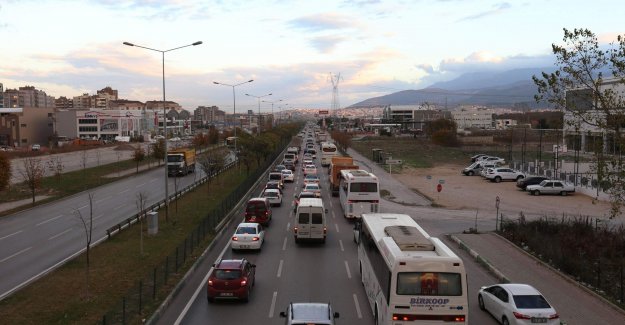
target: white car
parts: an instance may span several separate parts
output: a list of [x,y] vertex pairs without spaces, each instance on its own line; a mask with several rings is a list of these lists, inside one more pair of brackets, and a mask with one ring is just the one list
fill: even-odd
[[283,175],[283,181],[286,182],[294,182],[294,175],[292,171],[288,169],[285,169],[281,171]]
[[315,175],[317,174],[317,170],[315,165],[309,164],[311,165],[306,165],[304,168],[304,175],[308,175],[311,174]]
[[557,180],[543,180],[540,184],[536,185],[529,185],[526,187],[526,191],[533,195],[550,194],[558,194],[564,196],[575,192],[575,188],[573,185]]
[[486,163],[492,163],[496,164],[501,165],[505,164],[505,159],[499,157],[489,156],[482,156],[476,159],[476,161],[478,161]]
[[320,180],[318,176],[313,174],[309,174],[305,176],[303,182],[303,187],[304,187],[308,184],[320,184]]
[[262,197],[267,198],[269,202],[272,206],[281,206],[282,202],[282,195],[278,189],[274,189],[268,188],[263,191]]
[[525,174],[521,172],[513,170],[514,169],[503,167],[498,167],[496,168],[492,168],[487,171],[485,178],[497,183],[501,182],[503,180],[508,180],[517,181],[524,178]]
[[302,191],[303,192],[312,192],[314,193],[316,197],[321,197],[321,189],[319,184],[314,183],[310,183],[306,185],[305,185]]
[[544,324],[553,325],[560,324],[559,314],[555,310],[541,294],[538,290],[527,284],[514,284],[508,283],[482,287],[478,293],[478,302],[480,309],[487,311],[496,319],[504,325],[517,324]]
[[261,224],[255,223],[240,223],[237,228],[231,240],[231,249],[235,250],[242,249],[251,249],[260,250],[264,242],[265,232]]

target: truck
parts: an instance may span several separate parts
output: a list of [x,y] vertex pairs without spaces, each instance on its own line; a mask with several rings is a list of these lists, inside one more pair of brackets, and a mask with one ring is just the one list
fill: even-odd
[[194,149],[183,148],[179,149],[172,150],[167,153],[167,164],[168,172],[169,176],[186,175],[195,171],[195,162],[196,162]]
[[330,182],[331,192],[334,197],[339,196],[339,186],[341,174],[341,170],[350,170],[359,169],[359,166],[354,164],[352,157],[346,156],[337,156],[332,158],[329,169],[328,170]]

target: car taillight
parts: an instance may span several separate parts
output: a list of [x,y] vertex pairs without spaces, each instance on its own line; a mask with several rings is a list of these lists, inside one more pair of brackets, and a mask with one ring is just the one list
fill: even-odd
[[238,241],[238,238],[235,236],[233,236],[232,239],[232,241]]
[[294,232],[296,235],[298,231],[298,227],[294,227]]
[[258,237],[253,237],[253,239],[251,240],[255,241],[259,241],[260,238]]
[[213,281],[214,280],[210,279],[208,281],[208,286],[213,286]]
[[557,314],[550,315],[549,318],[550,319],[557,319],[559,318],[559,314],[555,313]]
[[516,319],[531,319],[531,316],[530,316],[516,312],[513,312],[513,316],[514,315]]
[[240,285],[243,286],[245,286],[247,283],[247,279],[245,278],[242,280],[241,281]]
[[323,230],[325,235],[327,232],[327,227],[323,227],[325,228]]

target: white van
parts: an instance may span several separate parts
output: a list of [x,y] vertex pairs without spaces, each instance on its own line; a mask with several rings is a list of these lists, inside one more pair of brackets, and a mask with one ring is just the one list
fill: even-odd
[[321,242],[325,242],[327,231],[326,215],[327,211],[323,205],[322,199],[316,198],[301,198],[295,215],[294,228],[294,234],[295,242],[298,243],[302,240],[320,240]]

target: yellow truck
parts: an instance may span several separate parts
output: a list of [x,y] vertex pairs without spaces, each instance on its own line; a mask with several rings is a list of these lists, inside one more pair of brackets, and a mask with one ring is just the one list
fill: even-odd
[[341,170],[350,170],[359,169],[359,166],[354,164],[352,157],[346,156],[337,156],[332,158],[328,172],[329,172],[329,177],[332,196],[337,197],[339,194],[339,189],[341,174]]
[[175,149],[177,150],[172,150],[167,153],[167,164],[168,172],[169,176],[186,175],[195,171],[195,164],[196,160],[195,155],[195,149]]

